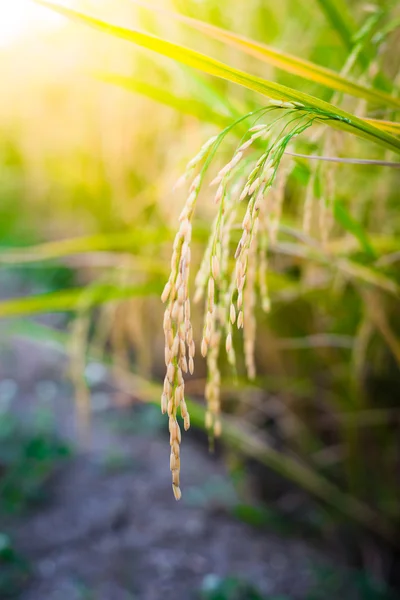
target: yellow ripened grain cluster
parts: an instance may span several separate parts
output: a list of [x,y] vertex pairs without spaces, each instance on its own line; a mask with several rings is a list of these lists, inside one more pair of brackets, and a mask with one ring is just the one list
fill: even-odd
[[[255,354],[256,330],[255,311],[258,293],[264,311],[268,313],[270,306],[267,282],[268,250],[270,244],[275,242],[280,223],[287,173],[286,167],[276,174],[288,142],[312,124],[312,120],[300,104],[272,103],[263,113],[278,110],[279,115],[271,124],[256,124],[251,127],[229,161],[218,173],[209,185],[218,187],[213,198],[218,211],[213,223],[208,244],[195,280],[195,303],[204,299],[205,315],[200,349],[207,362],[207,382],[205,388],[206,409],[205,424],[211,439],[220,435],[222,429],[220,416],[221,408],[220,396],[221,378],[219,363],[221,345],[225,348],[229,363],[236,369],[233,326],[243,330],[245,365],[249,377],[254,378],[256,373]],[[180,217],[180,227],[174,241],[170,276],[161,297],[166,304],[164,319],[166,376],[161,401],[162,413],[168,413],[171,451],[170,461],[173,491],[176,499],[180,499],[180,452],[181,432],[177,417],[179,408],[186,430],[191,424],[184,396],[184,373],[193,373],[195,348],[190,317],[189,278],[191,259],[192,218],[196,201],[207,169],[218,147],[232,127],[228,127],[219,135],[209,139],[187,166],[186,171],[176,185],[181,186],[200,168],[191,183],[188,196]],[[230,268],[230,253],[231,239],[238,228],[241,233],[234,254],[234,268]],[[294,118],[282,124],[282,109]]]

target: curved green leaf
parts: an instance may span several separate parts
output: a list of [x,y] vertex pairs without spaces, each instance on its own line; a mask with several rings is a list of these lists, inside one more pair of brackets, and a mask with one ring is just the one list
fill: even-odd
[[359,118],[339,108],[312,96],[274,82],[250,75],[200,53],[149,34],[118,26],[111,25],[103,21],[53,3],[46,0],[35,0],[36,2],[61,14],[113,36],[129,41],[194,68],[198,69],[210,74],[240,85],[273,99],[282,101],[297,102],[320,113],[324,113],[322,120],[330,126],[347,131],[381,145],[400,154],[400,141],[386,132],[380,130]]
[[400,110],[400,98],[394,97],[384,92],[358,84],[332,70],[284,52],[262,43],[250,39],[243,36],[199,20],[143,3],[139,0],[131,0],[136,4],[152,11],[158,12],[183,23],[205,34],[209,37],[226,43],[241,50],[246,53],[285,71],[343,93],[362,98],[371,102],[386,105]]
[[[226,115],[219,112],[212,108],[206,103],[202,101],[179,97],[162,88],[145,83],[126,76],[108,73],[97,75],[99,80],[116,85],[130,91],[139,93],[160,103],[175,109],[185,114],[191,115],[199,119],[205,119],[209,122],[224,128],[233,121]],[[400,135],[400,123],[384,120],[363,118],[362,120],[372,125],[377,128],[395,135]]]

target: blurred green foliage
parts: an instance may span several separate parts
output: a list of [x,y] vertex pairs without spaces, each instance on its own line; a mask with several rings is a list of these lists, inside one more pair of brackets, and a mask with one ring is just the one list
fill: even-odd
[[0,511],[10,513],[19,513],[38,503],[42,503],[46,498],[46,484],[51,476],[55,473],[62,462],[72,454],[69,447],[63,442],[58,439],[52,428],[42,427],[35,429],[30,425],[22,425],[16,418],[2,414],[0,429]]
[[5,534],[0,532],[0,593],[2,598],[14,598],[18,597],[27,581],[31,576],[31,569],[27,561],[15,550],[9,537]]

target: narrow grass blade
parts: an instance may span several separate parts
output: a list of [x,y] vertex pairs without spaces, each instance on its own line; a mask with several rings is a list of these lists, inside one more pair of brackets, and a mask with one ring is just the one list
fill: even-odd
[[200,120],[205,120],[218,126],[224,128],[231,123],[232,118],[213,110],[204,102],[197,100],[179,97],[159,87],[124,76],[109,74],[101,74],[97,76],[100,80],[123,88],[132,92],[136,92],[160,103],[175,109],[184,114],[193,116]]
[[367,232],[365,230],[359,222],[355,221],[345,208],[342,203],[336,200],[334,204],[334,215],[335,219],[342,227],[353,235],[359,242],[361,247],[370,258],[376,258],[376,254],[368,238]]
[[[327,20],[338,35],[349,52],[355,52],[355,59],[365,72],[371,63],[376,57],[376,52],[374,48],[365,44],[359,38],[365,33],[365,24],[359,30],[357,22],[354,19],[349,9],[349,3],[344,0],[317,0],[317,1],[325,15]],[[380,72],[375,79],[382,85],[391,89],[390,82]],[[367,22],[370,21],[371,17],[367,17]]]
[[174,232],[166,228],[147,228],[145,227],[126,232],[120,232],[117,234],[99,234],[91,236],[84,236],[49,242],[27,247],[8,249],[0,252],[0,264],[14,264],[25,263],[56,259],[67,256],[92,252],[114,252],[123,251],[130,252],[139,251],[144,245],[155,244],[159,244],[165,241],[169,241],[173,238]]
[[321,249],[300,244],[285,242],[279,242],[271,247],[271,251],[280,253],[311,261],[316,261],[334,270],[337,270],[349,278],[380,289],[393,295],[400,298],[400,286],[392,279],[372,268],[358,263],[353,260],[345,258],[324,254]]
[[[231,123],[231,119],[224,114],[211,108],[208,104],[202,101],[179,97],[162,88],[121,75],[109,73],[97,74],[99,80],[122,87],[128,91],[136,92],[146,96],[160,103],[171,107],[185,114],[191,115],[199,119],[204,119],[223,128]],[[400,135],[400,123],[390,121],[375,119],[362,119],[366,122],[381,130],[386,131],[394,135]],[[236,110],[235,115],[239,116]]]
[[237,119],[245,112],[245,108],[237,106],[239,103],[233,98],[231,98],[218,89],[214,81],[213,81],[189,67],[183,67],[186,80],[191,80],[195,84],[197,93],[200,91],[200,95],[203,101],[218,112],[222,111],[224,115]]
[[111,24],[45,0],[35,0],[36,2],[72,19],[108,34],[131,42],[194,68],[237,84],[276,100],[294,102],[299,103],[321,115],[321,120],[328,125],[354,134],[385,147],[400,154],[400,140],[341,109],[307,94],[300,92],[288,87],[249,74],[234,68],[200,53],[149,34]]
[[351,14],[348,9],[348,4],[343,0],[317,0],[318,5],[319,4],[327,19],[342,40],[348,50],[351,50],[353,46],[353,36],[357,28],[357,26]]
[[363,119],[368,123],[369,123],[375,127],[388,132],[394,135],[400,135],[400,123],[385,120],[373,119]]
[[136,286],[119,287],[111,285],[99,285],[90,289],[90,300],[88,301],[88,288],[80,288],[34,296],[12,299],[0,302],[0,318],[54,312],[69,312],[74,311],[79,308],[84,299],[90,306],[94,306],[108,302],[113,300],[152,295],[161,293],[162,289],[161,283],[154,282],[152,283]]
[[400,99],[378,90],[361,85],[329,69],[311,62],[281,51],[265,44],[258,42],[205,22],[170,11],[146,4],[138,0],[131,0],[135,3],[149,10],[157,12],[179,21],[205,34],[209,37],[221,41],[280,69],[308,80],[325,86],[331,89],[364,99],[371,102],[400,109]]

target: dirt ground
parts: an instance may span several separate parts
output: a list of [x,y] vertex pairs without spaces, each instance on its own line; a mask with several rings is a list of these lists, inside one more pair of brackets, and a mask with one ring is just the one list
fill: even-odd
[[[182,478],[183,498],[179,503],[174,500],[170,484],[168,439],[153,411],[142,409],[118,411],[110,406],[110,396],[99,385],[105,376],[100,365],[91,365],[87,375],[94,382],[92,436],[89,449],[76,451],[49,483],[50,495],[45,505],[25,516],[9,519],[0,527],[11,535],[16,548],[28,559],[33,567],[33,575],[19,600],[169,600],[198,598],[201,587],[212,587],[219,578],[233,576],[251,582],[266,597],[286,597],[305,600],[313,580],[313,570],[328,559],[304,540],[278,536],[275,532],[258,529],[235,518],[230,510],[239,500],[220,458],[209,454],[193,437],[186,435],[183,443]],[[55,414],[59,432],[70,440],[75,439],[72,388],[66,381],[66,364],[62,354],[30,342],[18,340],[10,343],[3,341],[0,380],[15,383],[15,392],[8,408],[23,416],[28,421],[44,409]]]

